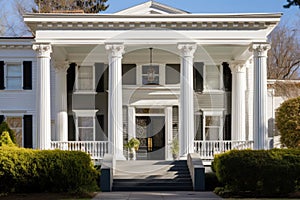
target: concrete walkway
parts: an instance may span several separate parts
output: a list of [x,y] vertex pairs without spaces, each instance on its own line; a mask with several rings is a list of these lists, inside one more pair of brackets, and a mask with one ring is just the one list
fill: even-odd
[[209,200],[219,200],[223,198],[221,198],[212,192],[175,192],[169,191],[171,192],[116,192],[98,193],[95,198],[92,199],[97,200],[153,200],[151,199],[158,200]]

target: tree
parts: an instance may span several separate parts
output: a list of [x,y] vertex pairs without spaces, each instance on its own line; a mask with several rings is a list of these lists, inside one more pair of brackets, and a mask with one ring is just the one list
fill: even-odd
[[4,132],[8,132],[10,137],[12,141],[12,142],[16,144],[16,139],[14,131],[11,129],[10,128],[8,124],[6,123],[8,122],[3,121],[0,125],[0,137]]
[[289,148],[300,148],[300,114],[299,116],[300,108],[300,97],[290,99],[282,103],[280,107],[277,109],[276,124],[277,127],[281,135],[281,143],[285,146]]
[[286,8],[290,8],[292,6],[299,6],[300,9],[300,0],[287,0],[287,4],[282,7]]
[[1,1],[0,6],[2,8],[0,11],[0,36],[8,36],[12,37],[25,36],[30,36],[32,35],[29,29],[24,22],[23,17],[23,15],[27,12],[31,12],[34,5],[27,0],[13,0],[5,4]]
[[298,30],[295,28],[286,26],[286,25],[279,26],[270,34],[269,39],[271,44],[271,48],[268,53],[268,79],[278,79],[282,80],[293,79],[298,79],[300,74],[298,74],[300,67],[300,44],[298,36]]
[[76,11],[81,10],[85,13],[98,13],[107,9],[109,5],[106,5],[107,0],[34,0],[38,7],[38,10],[34,9],[33,10],[34,12],[47,13],[63,11]]

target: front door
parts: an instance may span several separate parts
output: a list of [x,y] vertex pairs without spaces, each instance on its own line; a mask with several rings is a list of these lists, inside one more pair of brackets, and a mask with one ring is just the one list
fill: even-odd
[[140,147],[136,154],[137,160],[165,160],[165,117],[163,116],[137,116],[136,119],[136,136],[140,141]]

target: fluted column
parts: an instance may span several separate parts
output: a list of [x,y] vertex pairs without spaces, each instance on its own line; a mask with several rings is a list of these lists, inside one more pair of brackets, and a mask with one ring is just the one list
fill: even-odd
[[266,43],[260,44],[253,44],[250,50],[253,51],[254,71],[254,103],[253,118],[254,145],[254,149],[267,149],[267,140],[268,136],[267,127],[267,74],[267,53],[270,48],[270,45]]
[[55,95],[56,115],[56,140],[59,141],[67,142],[68,140],[68,124],[67,103],[67,79],[66,81],[67,72],[68,66],[69,68],[68,62],[56,62],[54,63],[55,73],[55,82],[56,80],[55,89]]
[[181,131],[179,139],[180,145],[180,156],[185,156],[189,153],[194,153],[194,101],[193,78],[193,62],[194,54],[197,48],[196,44],[178,44],[178,48],[181,54],[181,65],[180,98],[180,111]]
[[109,106],[108,113],[108,121],[109,127],[108,125],[109,140],[111,144],[111,153],[114,154],[117,160],[125,160],[123,153],[123,119],[122,114],[123,110],[122,105],[122,56],[124,52],[124,48],[123,44],[107,44],[105,47],[109,55],[109,96],[108,102]]
[[50,62],[52,49],[50,44],[33,44],[33,48],[37,53],[38,80],[37,89],[37,127],[38,143],[37,147],[40,149],[50,149],[51,135],[51,115],[50,92]]
[[246,139],[245,115],[245,102],[246,82],[246,78],[245,67],[244,63],[232,63],[230,66],[232,73],[232,85],[233,83],[232,92],[232,140],[239,141],[245,141]]

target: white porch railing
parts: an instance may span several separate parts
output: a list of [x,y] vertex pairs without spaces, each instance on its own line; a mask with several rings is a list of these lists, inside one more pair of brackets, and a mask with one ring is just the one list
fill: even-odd
[[223,153],[224,152],[235,149],[241,150],[246,149],[253,149],[253,141],[194,141],[194,151],[195,153],[199,153],[201,158],[207,160],[213,160],[215,154]]
[[51,149],[56,149],[72,151],[82,151],[87,153],[91,156],[92,160],[99,160],[103,159],[104,156],[107,152],[108,154],[109,146],[109,142],[107,141],[70,141],[66,142],[56,141],[52,141],[51,144]]

